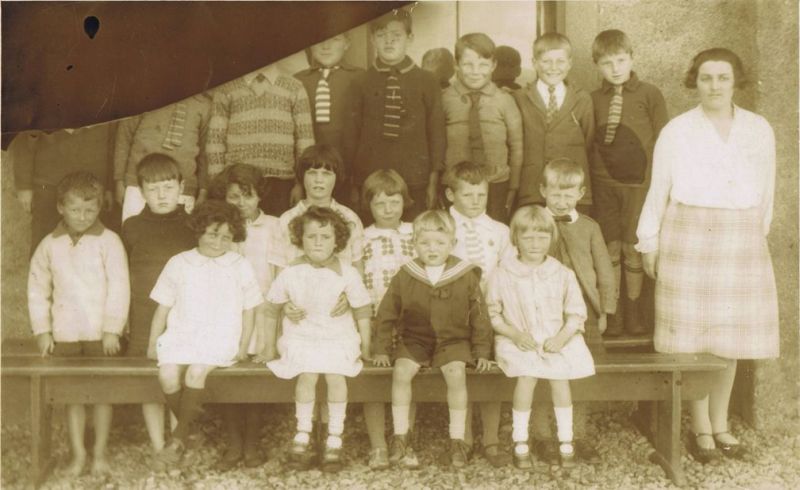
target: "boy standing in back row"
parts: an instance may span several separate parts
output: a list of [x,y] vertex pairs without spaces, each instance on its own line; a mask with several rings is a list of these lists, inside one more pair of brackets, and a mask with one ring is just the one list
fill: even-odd
[[[355,98],[355,113],[347,131],[344,160],[352,162],[354,191],[358,190],[367,176],[379,169],[395,169],[407,184],[413,203],[406,211],[404,219],[411,220],[422,211],[433,206],[436,200],[439,173],[442,169],[445,149],[445,125],[439,83],[432,74],[416,66],[406,53],[413,39],[411,15],[405,10],[396,10],[372,22],[369,28],[377,53],[377,58],[366,74],[363,86]],[[369,212],[365,207],[361,212]]]
[[632,46],[626,34],[618,30],[606,30],[597,35],[592,48],[593,58],[603,78],[602,86],[591,94],[593,102],[596,128],[594,151],[591,170],[595,207],[595,216],[601,228],[614,268],[616,283],[616,297],[619,297],[621,278],[621,259],[624,259],[626,295],[613,317],[609,318],[606,336],[618,336],[625,330],[628,334],[637,335],[646,332],[641,322],[640,300],[643,278],[642,257],[633,247],[637,242],[636,229],[650,181],[654,145],[658,135],[669,119],[664,99],[658,88],[640,80],[632,70]]

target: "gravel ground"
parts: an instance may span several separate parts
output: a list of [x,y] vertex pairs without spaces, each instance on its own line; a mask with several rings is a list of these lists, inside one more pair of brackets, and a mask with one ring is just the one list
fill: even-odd
[[[301,472],[285,470],[280,462],[293,432],[292,406],[274,407],[264,429],[262,444],[268,455],[268,462],[256,469],[239,469],[221,475],[212,469],[222,447],[220,421],[211,410],[202,426],[205,444],[189,451],[181,468],[165,474],[153,473],[147,466],[149,446],[143,426],[136,417],[130,417],[134,423],[114,424],[109,451],[114,476],[103,478],[88,476],[70,480],[51,475],[42,488],[157,489],[344,488],[351,490],[366,488],[383,489],[422,488],[427,489],[480,488],[605,489],[633,488],[664,489],[676,488],[657,465],[649,462],[648,457],[652,450],[645,438],[639,434],[625,411],[610,411],[593,414],[588,419],[604,462],[597,466],[579,465],[568,474],[556,468],[538,463],[530,473],[517,470],[512,466],[496,470],[480,457],[475,457],[466,469],[455,471],[436,463],[447,444],[446,423],[447,412],[442,405],[423,405],[419,410],[416,445],[422,466],[418,471],[396,470],[371,472],[366,463],[369,446],[360,409],[354,406],[349,410],[345,444],[346,469],[335,475],[324,474],[316,470]],[[702,466],[685,454],[683,460],[690,488],[739,489],[781,489],[800,488],[800,437],[795,420],[780,434],[758,433],[734,418],[731,430],[752,449],[746,461],[725,460],[717,464]],[[24,427],[10,426],[2,429],[2,474],[0,483],[4,489],[24,488],[29,460],[29,433]],[[54,430],[54,453],[59,467],[65,465],[68,457],[65,429],[62,425]],[[510,441],[510,421],[504,417],[501,433],[501,440]]]

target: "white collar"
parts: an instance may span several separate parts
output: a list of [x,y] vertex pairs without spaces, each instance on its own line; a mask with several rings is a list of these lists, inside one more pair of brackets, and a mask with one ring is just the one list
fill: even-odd
[[[572,209],[568,214],[571,220],[569,223],[574,223],[578,220],[579,214],[577,210],[576,209]],[[556,217],[555,216],[551,210],[547,207],[545,207],[545,209],[552,217]]]
[[268,215],[264,213],[259,208],[259,214],[255,219],[251,220],[247,220],[247,226],[254,227],[260,227],[267,226],[272,221],[278,221],[278,218]]
[[251,73],[246,74],[243,78],[245,82],[248,86],[252,85],[256,78],[259,74],[263,75],[269,83],[274,85],[277,79],[280,74],[278,70],[274,69],[269,69],[269,67],[266,67]]
[[[300,200],[296,206],[301,213],[306,211],[311,205],[307,204],[306,200]],[[334,210],[339,210],[342,206],[332,197],[330,203],[328,207]],[[319,207],[326,207],[324,206],[320,206],[316,205]]]
[[[549,85],[544,82],[539,78],[536,83],[537,89],[540,94],[543,98],[546,105],[549,97]],[[555,86],[555,94],[558,99],[564,96],[566,92],[566,86],[563,81]]]
[[213,262],[222,266],[230,266],[243,257],[239,254],[231,251],[226,252],[222,255],[214,258],[205,256],[199,253],[197,247],[184,253],[183,255],[186,261],[195,266],[200,266],[209,262]]
[[501,263],[501,267],[512,275],[519,277],[524,277],[533,274],[541,278],[546,278],[557,272],[561,263],[556,259],[548,255],[542,264],[535,266],[522,262],[516,254],[504,258]]
[[470,218],[457,211],[455,207],[451,206],[449,209],[450,214],[454,219],[457,225],[460,224],[465,224],[469,223],[474,225],[478,225],[489,226],[492,220],[485,212],[478,216],[474,218]]
[[401,222],[399,226],[395,229],[378,228],[373,224],[364,229],[364,238],[370,240],[383,237],[390,238],[399,235],[405,235],[409,236],[413,234],[413,225],[408,222]]

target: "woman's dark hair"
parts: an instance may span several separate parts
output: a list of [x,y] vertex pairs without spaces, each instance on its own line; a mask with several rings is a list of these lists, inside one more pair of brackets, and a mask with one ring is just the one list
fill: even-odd
[[220,174],[213,178],[209,187],[209,198],[214,199],[225,200],[227,192],[229,187],[234,184],[238,185],[242,192],[247,195],[255,194],[259,199],[263,199],[266,195],[266,188],[267,184],[266,179],[263,178],[262,171],[250,164],[235,164],[225,168]]
[[314,206],[310,206],[305,213],[292,219],[289,224],[289,228],[291,243],[302,249],[302,240],[305,226],[310,222],[316,222],[323,226],[328,224],[332,225],[335,235],[335,244],[334,253],[338,253],[346,247],[351,234],[350,228],[347,222],[340,213],[326,207]]
[[234,206],[224,201],[215,199],[210,199],[196,207],[187,221],[187,225],[195,234],[198,239],[205,233],[208,226],[216,224],[216,225],[227,224],[235,242],[243,242],[246,238],[246,231],[245,222],[241,215],[240,211]]
[[697,88],[697,78],[700,66],[704,63],[710,61],[720,61],[729,63],[732,68],[734,76],[734,85],[736,89],[741,88],[747,85],[748,80],[745,74],[743,63],[737,54],[726,48],[711,48],[698,53],[693,59],[684,81],[685,86],[692,89]]

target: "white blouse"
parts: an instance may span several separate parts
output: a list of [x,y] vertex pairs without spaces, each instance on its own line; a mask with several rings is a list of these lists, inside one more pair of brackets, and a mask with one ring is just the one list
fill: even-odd
[[763,233],[768,233],[772,217],[776,166],[775,142],[773,130],[765,118],[734,105],[734,114],[728,141],[723,140],[701,107],[701,105],[672,119],[661,132],[654,149],[652,181],[641,214],[637,231],[638,242],[636,249],[643,253],[657,251],[661,223],[669,201],[673,200],[686,205],[711,208],[734,209],[761,208],[763,213]]

